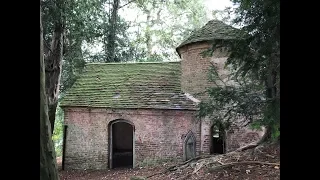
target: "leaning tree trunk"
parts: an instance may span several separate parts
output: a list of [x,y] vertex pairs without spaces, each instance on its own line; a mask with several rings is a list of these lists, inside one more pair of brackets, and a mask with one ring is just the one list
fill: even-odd
[[[49,118],[51,125],[51,133],[53,133],[54,129],[55,119],[55,115],[58,102],[59,91],[60,83],[62,69],[63,47],[64,49],[63,42],[64,26],[62,14],[61,9],[57,8],[59,12],[59,17],[57,17],[57,20],[54,25],[54,33],[53,31],[51,46],[47,56],[45,59],[46,84],[46,93],[48,100]],[[56,3],[60,3],[59,7],[63,4],[63,0]]]
[[52,139],[51,138],[51,129],[49,120],[48,115],[47,101],[45,91],[45,80],[44,61],[43,56],[44,58],[43,47],[43,32],[41,18],[41,6],[40,8],[40,179],[43,180],[59,180],[58,171],[57,173],[56,157]]

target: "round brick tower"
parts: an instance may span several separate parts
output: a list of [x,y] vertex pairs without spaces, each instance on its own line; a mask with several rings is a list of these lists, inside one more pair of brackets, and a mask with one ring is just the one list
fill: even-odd
[[[239,39],[243,35],[241,31],[218,20],[213,20],[208,22],[205,26],[194,32],[183,42],[179,45],[176,49],[181,59],[181,69],[182,73],[181,82],[181,88],[183,92],[191,94],[192,96],[201,101],[207,97],[205,93],[206,89],[207,88],[215,84],[208,80],[210,67],[213,65],[215,66],[221,79],[227,84],[233,84],[234,82],[230,80],[227,80],[228,70],[225,65],[228,55],[226,48],[221,48],[215,51],[211,57],[202,57],[201,53],[211,47],[213,42],[217,40],[232,40]],[[246,128],[232,127],[230,131],[226,131],[225,136],[223,151],[228,152],[234,150],[242,145],[256,141],[263,135],[262,131],[257,131]],[[215,146],[212,140],[211,127],[212,129],[212,121],[207,117],[202,119],[200,126],[201,137],[200,140],[200,151],[205,154],[211,153],[211,149]],[[222,82],[216,81],[218,83],[223,84]]]
[[213,57],[202,57],[201,53],[211,47],[212,42],[216,40],[229,40],[238,38],[241,31],[231,26],[227,25],[220,21],[216,20],[211,20],[204,26],[198,30],[194,32],[184,41],[179,45],[176,49],[181,59],[181,66],[182,70],[181,85],[182,91],[190,94],[200,100],[204,98],[205,96],[204,92],[208,86],[213,85],[212,83],[208,81],[208,71],[211,65],[211,64],[216,66],[221,77],[226,79],[226,74],[227,72],[224,68],[225,61],[227,60],[228,53],[222,48],[214,52]]

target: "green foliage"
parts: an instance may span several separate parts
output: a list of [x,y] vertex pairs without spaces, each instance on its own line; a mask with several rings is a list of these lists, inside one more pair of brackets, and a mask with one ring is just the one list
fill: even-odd
[[52,137],[52,139],[54,143],[56,154],[57,158],[58,157],[62,156],[62,152],[63,138],[63,113],[62,109],[58,106],[56,112],[55,126],[54,131]]
[[[71,0],[66,2],[64,12],[64,16],[65,24],[63,64],[60,91],[64,92],[71,87],[82,71],[87,61],[88,62],[104,62],[108,53],[104,50],[97,52],[92,52],[86,47],[90,46],[90,47],[101,43],[106,46],[109,42],[105,41],[109,32],[109,12],[105,10],[111,5],[106,2],[97,0]],[[115,56],[116,61],[127,61],[134,58],[135,55],[134,46],[130,41],[127,32],[129,27],[128,23],[124,21],[124,19],[118,16],[117,20],[115,46],[116,58]],[[42,12],[44,24],[44,39],[45,49],[49,51],[52,36],[56,19],[55,15],[59,12],[55,5],[58,0],[42,0]]]
[[264,81],[268,75],[268,71],[269,67],[276,71],[279,71],[280,63],[280,1],[276,0],[259,0],[255,1],[249,0],[236,0],[232,1],[240,6],[233,11],[239,15],[234,19],[234,23],[243,25],[242,30],[246,32],[250,35],[245,41],[241,41],[234,43],[229,43],[232,53],[228,61],[229,64],[233,64],[235,68],[238,68],[243,74],[252,73],[256,75],[260,80]]
[[262,120],[262,124],[267,125],[270,127],[271,133],[271,138],[275,140],[276,139],[280,136],[280,130],[279,132],[280,126],[280,101],[276,100],[271,100],[267,102],[267,106],[264,112],[264,117]]
[[[136,49],[147,54],[144,56],[140,57],[140,61],[151,61],[178,60],[178,57],[175,51],[175,49],[183,39],[189,36],[191,32],[205,24],[208,20],[204,5],[202,0],[172,0],[164,1],[143,0],[134,2],[132,8],[140,10],[142,14],[148,17],[146,20],[142,20],[142,22],[137,22],[133,23],[133,27],[137,27],[142,30],[135,33],[135,41]],[[154,56],[158,57],[155,60]]]
[[[254,128],[259,128],[261,125],[267,127],[271,132],[271,138],[277,138],[280,134],[280,74],[280,10],[279,6],[280,2],[276,0],[232,0],[239,6],[233,10],[237,15],[233,22],[238,25],[242,25],[241,30],[249,34],[242,39],[230,40],[215,40],[212,46],[211,54],[218,49],[222,47],[228,48],[230,55],[226,64],[231,66],[233,73],[229,76],[234,82],[234,84],[221,86],[216,85],[208,90],[209,100],[200,104],[200,117],[209,116],[215,121],[220,121],[229,124],[240,118],[244,120],[244,125],[250,125]],[[211,71],[210,75],[212,80],[221,80],[217,72]],[[208,51],[204,53],[208,55]],[[211,77],[219,77],[215,79]]]
[[163,57],[161,55],[154,53],[156,54],[152,54],[151,56],[143,58],[138,59],[137,62],[161,62],[163,61]]
[[[141,12],[140,20],[136,20],[133,22],[126,21],[119,13],[117,18],[115,44],[115,62],[138,61],[137,62],[179,60],[175,50],[176,46],[195,29],[207,22],[207,17],[203,1],[193,0],[189,1],[183,0],[156,1],[146,0],[132,1],[128,6],[123,7],[119,11],[128,8],[132,8]],[[65,38],[60,93],[64,92],[73,85],[87,62],[106,62],[108,54],[107,49],[108,43],[108,35],[110,32],[110,20],[112,5],[112,1],[86,0],[71,0],[65,2],[63,17],[65,21]],[[49,49],[53,32],[54,24],[56,20],[56,15],[60,9],[55,7],[55,3],[60,0],[42,0],[42,12],[44,20],[44,43],[47,50]],[[146,15],[150,16],[147,22],[141,18]]]
[[224,129],[228,129],[231,125],[238,124],[245,126],[249,124],[261,120],[260,114],[264,111],[266,103],[264,97],[264,87],[256,81],[253,81],[249,79],[241,78],[242,79],[236,78],[230,74],[229,81],[223,80],[218,73],[215,67],[212,67],[209,74],[210,81],[216,85],[206,90],[210,98],[206,101],[202,101],[199,106],[200,106],[199,117],[205,117],[207,116],[214,121],[214,123],[218,124]]

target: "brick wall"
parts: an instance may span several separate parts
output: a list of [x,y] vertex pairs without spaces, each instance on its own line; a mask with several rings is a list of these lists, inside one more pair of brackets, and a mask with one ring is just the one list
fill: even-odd
[[255,130],[251,129],[248,127],[241,127],[233,126],[227,131],[226,136],[226,141],[227,149],[226,147],[227,152],[229,152],[237,149],[251,143],[256,142],[263,136],[264,130],[265,129],[258,131],[260,130]]
[[200,53],[206,50],[210,47],[210,44],[205,42],[200,42],[198,43],[194,43],[184,46],[179,49],[181,56],[181,64],[182,72],[181,83],[181,87],[183,91],[191,94],[199,99],[203,99],[204,96],[195,95],[198,93],[204,92],[206,88],[213,85],[213,84],[208,81],[208,71],[212,63],[219,69],[219,73],[225,74],[226,73],[223,69],[224,63],[227,58],[227,53],[221,49],[216,51],[215,52],[212,57],[203,57]]
[[[231,127],[226,132],[226,137],[225,141],[226,145],[226,152],[229,152],[237,149],[251,143],[256,142],[263,136],[264,130],[253,130],[248,127],[245,127],[233,126]],[[209,154],[210,152],[211,140],[211,130],[212,122],[208,119],[206,119],[202,121],[201,128],[201,145],[200,149],[201,153],[205,154]]]
[[210,148],[211,142],[210,143],[211,138],[210,140],[211,133],[210,135],[211,131],[210,133],[211,124],[212,124],[210,120],[206,118],[202,120],[201,129],[201,148],[200,146],[201,153],[205,154],[209,154],[210,152]]
[[183,144],[184,138],[188,131],[192,130],[197,140],[196,147],[198,156],[200,149],[200,125],[195,120],[195,111],[165,110],[122,110],[100,109],[72,108],[65,108],[65,123],[68,127],[66,138],[65,165],[65,169],[104,169],[108,168],[108,123],[117,119],[124,119],[132,122],[135,127],[135,146],[136,164],[140,163],[146,158],[162,159],[167,158],[180,158],[182,161],[183,153]]
[[[235,84],[235,82],[228,79],[229,69],[225,67],[225,63],[229,54],[223,48],[215,51],[212,57],[203,57],[200,53],[208,49],[211,45],[207,42],[199,42],[186,45],[180,48],[179,51],[181,55],[181,64],[182,72],[181,83],[181,87],[183,91],[189,93],[200,100],[203,100],[208,96],[204,95],[195,95],[198,93],[204,92],[207,87],[214,86],[214,84],[208,81],[208,72],[211,65],[215,66],[221,79],[227,84]],[[228,152],[233,150],[239,147],[247,144],[256,141],[262,137],[264,131],[254,131],[247,128],[232,127],[230,131],[226,132],[226,151]],[[201,128],[201,145],[200,149],[201,153],[206,154],[210,154],[211,138],[211,121],[207,119],[202,121]],[[223,85],[222,81],[217,81],[218,84]]]

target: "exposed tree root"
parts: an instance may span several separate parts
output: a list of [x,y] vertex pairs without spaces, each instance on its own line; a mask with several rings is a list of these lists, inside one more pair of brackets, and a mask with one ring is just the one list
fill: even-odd
[[163,171],[155,174],[153,174],[149,176],[146,177],[149,178],[157,175],[164,174],[171,171],[176,171],[179,167],[179,169],[183,169],[189,166],[189,163],[193,161],[199,160],[199,159],[211,157],[212,156],[197,156],[197,157],[190,159],[177,165],[171,166]]
[[[244,151],[255,148],[256,149],[263,146],[262,143],[265,141],[260,141],[257,143],[248,145],[240,148],[234,151],[224,154],[218,155],[214,155],[198,156],[194,158],[176,165],[172,166],[161,172],[154,174],[151,175],[146,178],[149,178],[158,175],[179,170],[182,170],[190,167],[194,169],[192,173],[182,177],[182,179],[185,179],[193,175],[193,174],[197,174],[200,169],[206,166],[212,166],[208,168],[212,171],[219,169],[226,168],[236,165],[241,164],[258,164],[269,165],[280,166],[280,163],[274,163],[255,161],[244,161],[238,162],[239,158],[240,158]],[[227,164],[222,163],[223,159],[228,158],[235,159],[236,162],[226,163]]]
[[244,164],[254,164],[269,165],[280,166],[280,163],[271,163],[267,162],[253,161],[244,161],[240,162],[235,162],[219,165],[221,166],[217,166],[210,168],[211,173],[212,171],[224,168],[228,168],[231,167],[235,165]]
[[188,174],[184,176],[183,177],[178,179],[179,180],[183,180],[188,179],[191,175],[192,177],[192,174]]
[[255,144],[250,144],[237,149],[237,150],[234,151],[239,152],[254,148],[255,148],[260,145],[258,144],[260,143],[253,143]]
[[260,145],[266,142],[270,137],[271,133],[271,129],[270,127],[266,127],[265,131],[262,137],[261,138],[258,142],[249,144],[245,146],[241,147],[234,151],[239,152],[240,152],[250,149],[255,148]]
[[[189,174],[183,177],[183,179],[187,178],[193,174],[196,174],[202,167],[210,165],[213,165],[213,167],[210,167],[211,171],[218,169],[230,167],[239,164],[260,164],[271,165],[280,166],[280,164],[278,163],[274,163],[255,161],[246,161],[238,162],[239,159],[241,155],[240,153],[247,150],[255,148],[255,150],[268,140],[270,136],[271,131],[269,127],[266,127],[265,133],[262,137],[258,142],[247,145],[237,149],[234,151],[225,154],[217,155],[198,156],[182,163],[172,166],[161,172],[151,175],[146,178],[149,178],[158,175],[173,171],[180,170],[190,167],[195,169],[194,170],[192,174]],[[236,162],[235,162],[224,164],[220,161],[225,157],[229,157],[237,159],[236,160]],[[192,163],[193,161],[197,161],[196,163]],[[254,150],[253,153],[255,152]]]

